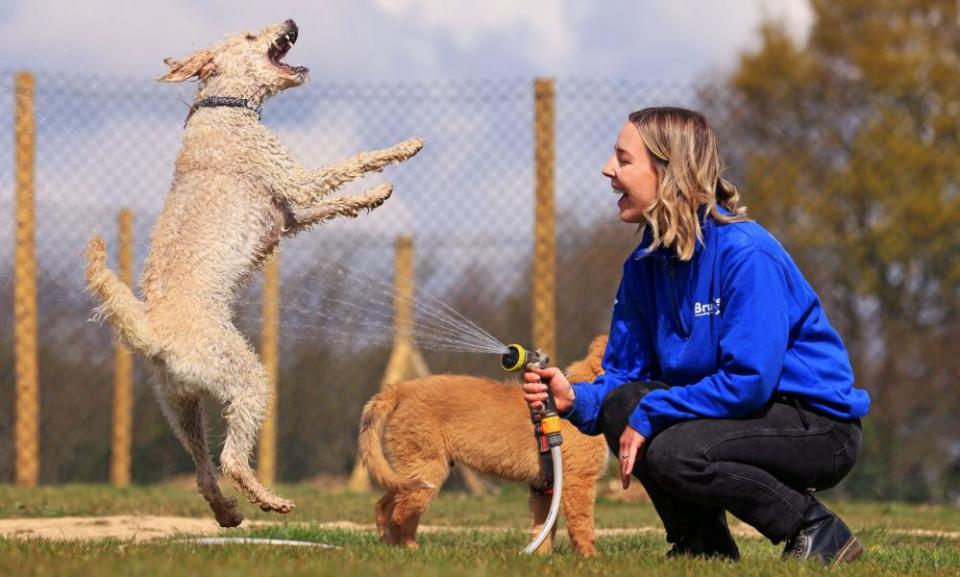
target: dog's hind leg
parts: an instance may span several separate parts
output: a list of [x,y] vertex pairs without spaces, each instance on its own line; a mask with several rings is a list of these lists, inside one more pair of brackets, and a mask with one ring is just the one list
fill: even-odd
[[439,460],[426,462],[421,461],[406,467],[397,467],[397,472],[404,476],[411,478],[417,477],[432,486],[405,490],[398,492],[394,499],[393,509],[390,519],[390,529],[395,536],[393,544],[411,548],[417,548],[416,535],[420,518],[429,504],[435,497],[450,471],[450,466],[446,457],[442,456]]
[[388,530],[389,539],[393,544],[409,548],[417,548],[416,536],[420,518],[430,501],[435,497],[437,490],[424,488],[400,492],[396,496]]
[[175,394],[176,388],[172,379],[159,364],[150,363],[152,385],[161,411],[168,421],[177,438],[193,459],[197,473],[197,482],[199,491],[211,507],[219,524],[224,527],[234,527],[241,523],[242,517],[236,510],[236,501],[223,496],[217,483],[216,470],[211,460],[207,446],[206,433],[202,405],[199,398]]
[[259,390],[243,391],[231,399],[224,413],[228,431],[221,456],[221,467],[225,475],[229,477],[240,490],[245,493],[250,501],[258,504],[262,510],[283,513],[289,513],[295,506],[293,502],[275,495],[260,484],[249,464],[249,459],[253,450],[257,434],[264,417],[267,398],[266,388]]
[[172,399],[172,404],[178,415],[179,425],[184,434],[187,448],[193,458],[196,467],[198,488],[211,507],[220,526],[225,527],[236,527],[242,522],[243,518],[236,509],[236,500],[226,498],[222,493],[217,481],[217,471],[210,456],[207,444],[205,418],[202,402],[198,397]]
[[[533,520],[533,525],[531,531],[531,536],[536,537],[542,529],[548,516],[551,500],[551,496],[539,493],[531,489],[528,502],[529,507]],[[536,553],[540,555],[547,555],[551,553],[557,527],[555,523],[551,531],[537,550]]]
[[391,520],[393,513],[396,495],[396,492],[388,490],[386,494],[377,502],[375,507],[377,528],[381,542],[392,545],[396,545],[397,537],[391,526]]
[[275,495],[260,484],[249,464],[260,427],[265,416],[269,395],[268,377],[266,370],[241,335],[231,331],[223,333],[218,343],[226,350],[219,359],[218,373],[214,381],[206,383],[207,389],[227,405],[223,413],[227,427],[226,437],[220,460],[223,473],[253,502],[259,505],[262,510],[286,513],[294,508],[294,502]]

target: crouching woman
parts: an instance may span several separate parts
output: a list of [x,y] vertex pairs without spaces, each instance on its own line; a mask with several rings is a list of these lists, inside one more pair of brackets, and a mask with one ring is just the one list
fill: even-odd
[[867,392],[855,387],[848,353],[821,307],[820,300],[783,247],[765,229],[745,216],[736,188],[723,178],[715,133],[700,113],[680,108],[650,108],[633,113],[622,128],[613,154],[603,168],[618,198],[621,221],[639,226],[642,241],[625,262],[603,364],[606,373],[593,382],[571,384],[556,367],[524,374],[525,399],[536,408],[550,390],[562,415],[587,434],[603,434],[619,460],[624,489],[635,475],[649,494],[673,546],[669,554],[740,558],[726,521],[726,510],[756,529],[774,543],[787,542],[782,556],[831,563],[855,560],[863,551],[862,545],[840,518],[812,496],[812,492],[834,486],[850,472],[858,456],[861,439],[860,420],[871,404]]

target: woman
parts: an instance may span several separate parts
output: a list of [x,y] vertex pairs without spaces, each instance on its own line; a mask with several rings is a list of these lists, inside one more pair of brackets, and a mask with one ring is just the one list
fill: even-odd
[[747,219],[736,189],[724,179],[715,134],[701,113],[679,108],[651,108],[632,113],[620,132],[613,154],[602,169],[619,198],[620,220],[639,225],[643,241],[627,260],[614,306],[609,343],[602,363],[607,373],[591,383],[570,384],[556,367],[524,374],[525,399],[536,409],[550,388],[560,413],[587,434],[604,434],[619,459],[623,487],[628,488],[631,472],[642,482],[664,524],[672,555],[701,555],[737,559],[740,555],[726,523],[725,510],[756,528],[774,543],[787,542],[783,557],[812,558],[828,563],[854,560],[864,549],[846,525],[809,493],[836,485],[851,469],[858,456],[861,436],[859,418],[866,414],[871,400],[864,390],[855,388],[847,352],[822,310],[818,298],[781,245],[759,225]]

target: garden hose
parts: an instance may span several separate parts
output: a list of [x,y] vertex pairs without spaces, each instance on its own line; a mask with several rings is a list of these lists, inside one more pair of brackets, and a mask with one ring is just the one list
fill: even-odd
[[[553,470],[552,488],[552,497],[548,516],[541,531],[523,551],[527,554],[532,554],[540,547],[552,530],[556,522],[560,505],[562,489],[562,461],[561,448],[562,440],[560,420],[552,393],[547,389],[547,401],[544,401],[540,410],[532,412],[531,416],[533,421],[541,455],[550,454]],[[508,346],[508,352],[501,355],[501,367],[508,372],[546,368],[549,362],[549,357],[542,350],[530,351],[519,345],[513,344]]]

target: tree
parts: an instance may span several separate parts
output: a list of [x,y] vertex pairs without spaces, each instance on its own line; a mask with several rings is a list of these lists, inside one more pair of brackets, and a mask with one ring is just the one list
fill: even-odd
[[[759,49],[743,54],[730,80],[730,98],[710,97],[711,107],[722,106],[725,111],[719,128],[744,181],[744,196],[753,216],[773,230],[798,261],[824,301],[827,312],[848,346],[859,383],[870,391],[874,405],[865,426],[863,465],[847,487],[864,496],[899,497],[899,480],[941,478],[951,447],[960,437],[956,413],[960,406],[957,378],[960,374],[960,243],[960,82],[960,14],[955,0],[811,0],[815,20],[809,37],[803,44],[790,36],[781,22],[763,23]],[[912,487],[910,492],[938,495],[943,491]]]

